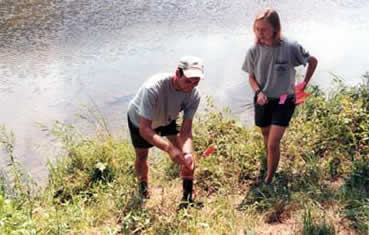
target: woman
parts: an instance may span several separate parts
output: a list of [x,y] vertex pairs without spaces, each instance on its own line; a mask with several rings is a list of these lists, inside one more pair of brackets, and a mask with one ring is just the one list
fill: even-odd
[[281,38],[281,26],[279,16],[275,10],[268,9],[261,12],[254,20],[253,28],[256,38],[255,44],[248,51],[242,69],[249,74],[249,82],[252,88],[255,92],[254,102],[255,110],[255,124],[261,129],[264,139],[265,148],[267,153],[267,175],[264,181],[268,185],[272,180],[273,176],[277,169],[280,157],[280,142],[294,112],[295,108],[295,84],[296,66],[308,64],[304,78],[302,89],[304,90],[309,82],[314,72],[317,65],[317,59],[304,50],[302,46],[296,42],[289,41],[285,38]]

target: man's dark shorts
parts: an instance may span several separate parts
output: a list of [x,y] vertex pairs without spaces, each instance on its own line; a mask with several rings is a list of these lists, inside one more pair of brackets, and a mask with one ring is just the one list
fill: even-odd
[[256,126],[261,127],[266,127],[271,125],[275,125],[284,127],[288,126],[294,112],[296,106],[295,103],[295,98],[296,97],[292,96],[287,98],[284,104],[279,104],[279,99],[268,98],[268,103],[264,105],[259,105],[256,101],[256,97],[254,98],[255,116],[255,122]]
[[[128,122],[132,143],[135,148],[149,148],[153,147],[153,145],[149,143],[140,135],[139,130],[131,121],[128,115],[127,116]],[[174,120],[166,126],[162,126],[155,129],[154,130],[155,132],[161,136],[171,136],[176,135],[179,133],[177,123],[176,125],[176,120]]]

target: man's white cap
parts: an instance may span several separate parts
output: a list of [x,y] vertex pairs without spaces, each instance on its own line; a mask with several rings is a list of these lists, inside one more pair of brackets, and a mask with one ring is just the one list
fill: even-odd
[[202,59],[192,56],[185,56],[181,58],[177,67],[182,69],[185,76],[189,78],[196,77],[198,77],[202,79],[204,76],[204,67]]

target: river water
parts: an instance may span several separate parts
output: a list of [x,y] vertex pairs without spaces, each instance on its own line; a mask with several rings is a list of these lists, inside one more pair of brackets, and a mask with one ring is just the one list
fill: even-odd
[[[55,157],[54,149],[37,123],[51,124],[54,119],[79,125],[80,119],[76,117],[83,105],[96,104],[114,134],[120,135],[125,124],[125,114],[128,102],[138,88],[150,75],[160,72],[174,72],[178,59],[184,55],[195,55],[203,58],[205,62],[206,77],[199,85],[203,95],[212,95],[220,106],[227,106],[246,123],[252,121],[252,114],[242,106],[251,102],[252,94],[244,72],[240,69],[247,49],[253,42],[252,23],[256,12],[268,6],[278,10],[281,17],[283,34],[287,37],[299,41],[310,53],[318,58],[319,66],[311,82],[326,90],[332,86],[333,74],[342,78],[346,84],[358,84],[362,79],[361,75],[369,70],[369,13],[369,1],[365,0],[264,0],[206,0],[200,1],[154,0],[0,0],[0,97],[1,109],[0,122],[16,135],[16,155],[32,176],[43,178],[47,173],[45,163],[47,158]],[[5,164],[6,155],[1,152],[1,164]]]

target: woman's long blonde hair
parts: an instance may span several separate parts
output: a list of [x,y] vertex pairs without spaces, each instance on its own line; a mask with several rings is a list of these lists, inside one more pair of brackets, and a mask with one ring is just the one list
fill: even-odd
[[[259,13],[255,18],[253,25],[253,30],[256,36],[256,31],[255,29],[256,23],[258,20],[262,20],[264,19],[273,27],[274,31],[274,40],[279,41],[281,40],[281,28],[280,19],[278,14],[275,10],[271,9],[266,9]],[[255,36],[255,41],[256,43],[260,43],[259,39],[256,37]]]

